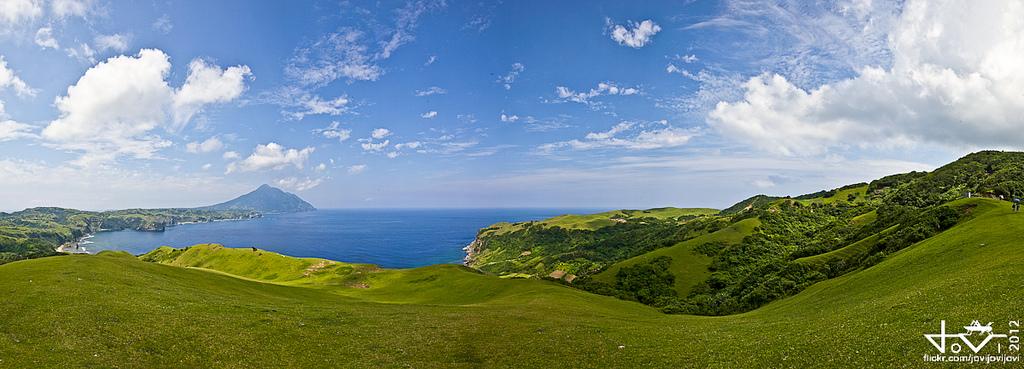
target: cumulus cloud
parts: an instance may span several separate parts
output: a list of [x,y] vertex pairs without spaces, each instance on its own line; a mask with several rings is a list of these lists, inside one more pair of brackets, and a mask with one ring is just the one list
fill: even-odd
[[503,122],[509,123],[518,121],[520,118],[518,115],[501,113],[499,117],[500,121]]
[[244,65],[234,66],[222,69],[201,59],[195,59],[189,65],[189,73],[184,85],[175,94],[173,100],[174,122],[175,128],[180,128],[205,106],[211,104],[229,102],[240,96],[246,89],[245,80],[252,75],[250,68]]
[[233,162],[228,165],[226,173],[255,171],[266,170],[279,170],[289,166],[299,169],[303,168],[310,155],[314,152],[315,148],[311,147],[307,147],[302,149],[287,148],[271,141],[270,143],[257,145],[252,154],[244,160]]
[[645,20],[639,23],[633,22],[628,22],[624,25],[614,24],[610,19],[606,19],[606,30],[612,39],[620,45],[636,48],[640,48],[650,43],[653,36],[661,31],[661,27],[651,20]]
[[427,119],[431,119],[437,117],[438,113],[439,112],[433,111],[429,111],[421,114],[421,118]]
[[581,150],[608,148],[622,148],[632,150],[648,150],[678,147],[687,144],[691,139],[699,134],[698,130],[672,127],[665,121],[649,122],[641,123],[624,121],[617,124],[606,131],[588,133],[582,140],[578,139],[545,144],[539,147],[542,152],[551,152],[562,149]]
[[233,160],[237,159],[241,157],[239,153],[234,151],[227,151],[223,153],[222,158],[226,160]]
[[112,34],[110,35],[99,35],[95,37],[94,43],[100,52],[111,50],[122,52],[126,51],[128,48],[128,36],[120,34]]
[[43,27],[38,29],[35,35],[34,40],[35,44],[45,49],[49,48],[56,49],[61,48],[58,42],[53,36],[51,27]]
[[437,86],[432,86],[428,88],[423,90],[417,90],[414,95],[420,97],[427,96],[445,94],[447,93],[447,90]]
[[218,137],[214,136],[207,139],[201,142],[197,141],[186,143],[186,151],[190,153],[208,153],[221,150],[224,146],[222,142]]
[[510,90],[512,88],[512,84],[515,82],[518,77],[518,75],[524,71],[526,67],[521,63],[517,62],[512,65],[511,70],[506,74],[498,78],[497,82],[503,85],[506,90]]
[[12,89],[18,96],[35,96],[36,91],[30,87],[8,67],[7,63],[4,57],[0,55],[0,89]]
[[371,137],[374,139],[381,139],[389,136],[392,134],[391,131],[385,128],[376,128],[378,129],[374,129],[371,133]]
[[247,67],[232,67],[225,71],[201,61],[192,63],[185,85],[177,90],[168,85],[166,80],[171,66],[169,57],[158,49],[144,49],[134,56],[115,56],[92,67],[73,85],[67,88],[67,95],[57,97],[54,103],[60,113],[58,118],[50,122],[42,132],[42,137],[52,146],[65,150],[84,153],[76,162],[82,165],[113,160],[121,156],[130,156],[143,159],[154,158],[156,152],[172,144],[154,132],[158,127],[170,131],[179,129],[198,111],[207,104],[228,101],[238,96],[243,88],[233,83],[249,73]]
[[384,150],[390,143],[389,139],[379,142],[368,141],[364,141],[361,145],[362,149],[366,151],[378,152]]
[[823,84],[811,89],[801,88],[783,75],[765,74],[751,78],[744,85],[744,96],[740,101],[720,102],[708,116],[708,124],[726,136],[766,151],[783,155],[817,155],[836,149],[855,147],[904,147],[925,143],[968,148],[998,146],[1019,146],[1024,139],[1019,120],[1024,113],[1024,70],[1018,67],[1024,55],[1024,7],[1013,1],[980,3],[969,6],[947,1],[913,1],[906,4],[888,38],[893,60],[889,67],[861,67],[853,77]]
[[308,178],[286,177],[288,178],[277,179],[276,184],[280,187],[294,191],[305,191],[313,188],[321,184],[323,179],[321,178]]

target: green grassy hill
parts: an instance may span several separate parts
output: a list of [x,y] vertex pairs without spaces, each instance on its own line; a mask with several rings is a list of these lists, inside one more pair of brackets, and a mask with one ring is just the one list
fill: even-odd
[[594,214],[566,214],[539,221],[511,223],[505,222],[497,223],[480,231],[482,236],[500,235],[517,231],[532,225],[537,225],[550,228],[557,227],[572,230],[594,230],[645,218],[651,218],[659,220],[674,220],[695,216],[716,214],[720,210],[707,208],[683,208],[665,207],[643,210],[617,210]]
[[[375,367],[716,367],[849,367],[882,368],[924,366],[922,356],[935,351],[921,334],[936,332],[942,318],[955,327],[976,319],[999,322],[1020,318],[1019,302],[1024,298],[1024,250],[1019,241],[1024,228],[1024,215],[995,200],[973,199],[959,202],[975,206],[972,218],[934,237],[898,251],[872,267],[816,284],[798,294],[744,314],[721,317],[664,315],[644,305],[591,294],[541,280],[505,280],[452,265],[403,270],[387,270],[341,263],[327,265],[305,274],[319,259],[295,259],[260,251],[201,246],[178,252],[164,248],[147,256],[149,263],[123,253],[49,257],[0,265],[0,312],[0,367]],[[358,273],[361,284],[335,283]]]
[[698,252],[694,249],[703,244],[711,242],[717,242],[725,244],[735,244],[751,233],[761,223],[755,218],[749,218],[732,224],[720,230],[684,241],[670,247],[658,249],[611,265],[605,270],[594,276],[594,280],[614,285],[616,274],[621,268],[647,262],[661,256],[667,256],[673,258],[669,271],[675,276],[674,287],[678,294],[682,296],[686,296],[695,285],[705,280],[710,273],[708,267],[712,261],[711,257]]

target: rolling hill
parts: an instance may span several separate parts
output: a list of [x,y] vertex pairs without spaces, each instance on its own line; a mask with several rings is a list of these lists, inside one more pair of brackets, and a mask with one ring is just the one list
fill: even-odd
[[940,320],[962,326],[975,319],[994,322],[1002,332],[1008,319],[1020,319],[1019,302],[1024,296],[1024,251],[1017,236],[1024,231],[1024,215],[1011,212],[1004,202],[988,199],[964,199],[951,205],[972,207],[973,217],[935,236],[902,249],[873,266],[816,284],[797,294],[744,314],[719,317],[664,315],[645,305],[587,293],[547,281],[502,279],[452,265],[392,271],[340,263],[309,269],[326,262],[316,259],[294,259],[259,250],[198,246],[182,251],[160,249],[141,259],[122,253],[49,257],[0,265],[0,277],[5,294],[0,309],[0,367],[405,367],[710,367],[714,368],[757,367],[884,368],[925,366],[922,356],[937,353],[922,334],[938,332]]

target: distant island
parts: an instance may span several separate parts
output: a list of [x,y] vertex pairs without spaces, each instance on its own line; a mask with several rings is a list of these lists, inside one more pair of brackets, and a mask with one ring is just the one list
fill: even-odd
[[204,207],[196,208],[194,210],[225,211],[231,211],[242,210],[257,211],[265,214],[272,213],[289,213],[311,211],[315,211],[316,208],[296,195],[265,184],[253,191],[226,202]]
[[161,232],[170,227],[181,224],[198,223],[226,220],[242,220],[259,218],[266,214],[312,211],[317,209],[296,195],[265,184],[250,192],[228,201],[213,205],[193,208],[131,209],[108,211],[87,211],[55,207],[37,207],[11,213],[0,213],[0,264],[23,259],[55,255],[62,252],[74,253],[87,251],[80,247],[80,240],[97,232],[128,230]]

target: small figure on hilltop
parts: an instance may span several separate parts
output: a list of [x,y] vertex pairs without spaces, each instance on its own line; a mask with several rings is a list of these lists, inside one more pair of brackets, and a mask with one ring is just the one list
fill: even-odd
[[1013,203],[1012,208],[1014,212],[1018,212],[1020,209],[1020,205],[1021,199],[1017,197],[1014,197],[1013,199]]
[[255,247],[251,247],[252,251],[253,252],[255,252],[259,250]]

